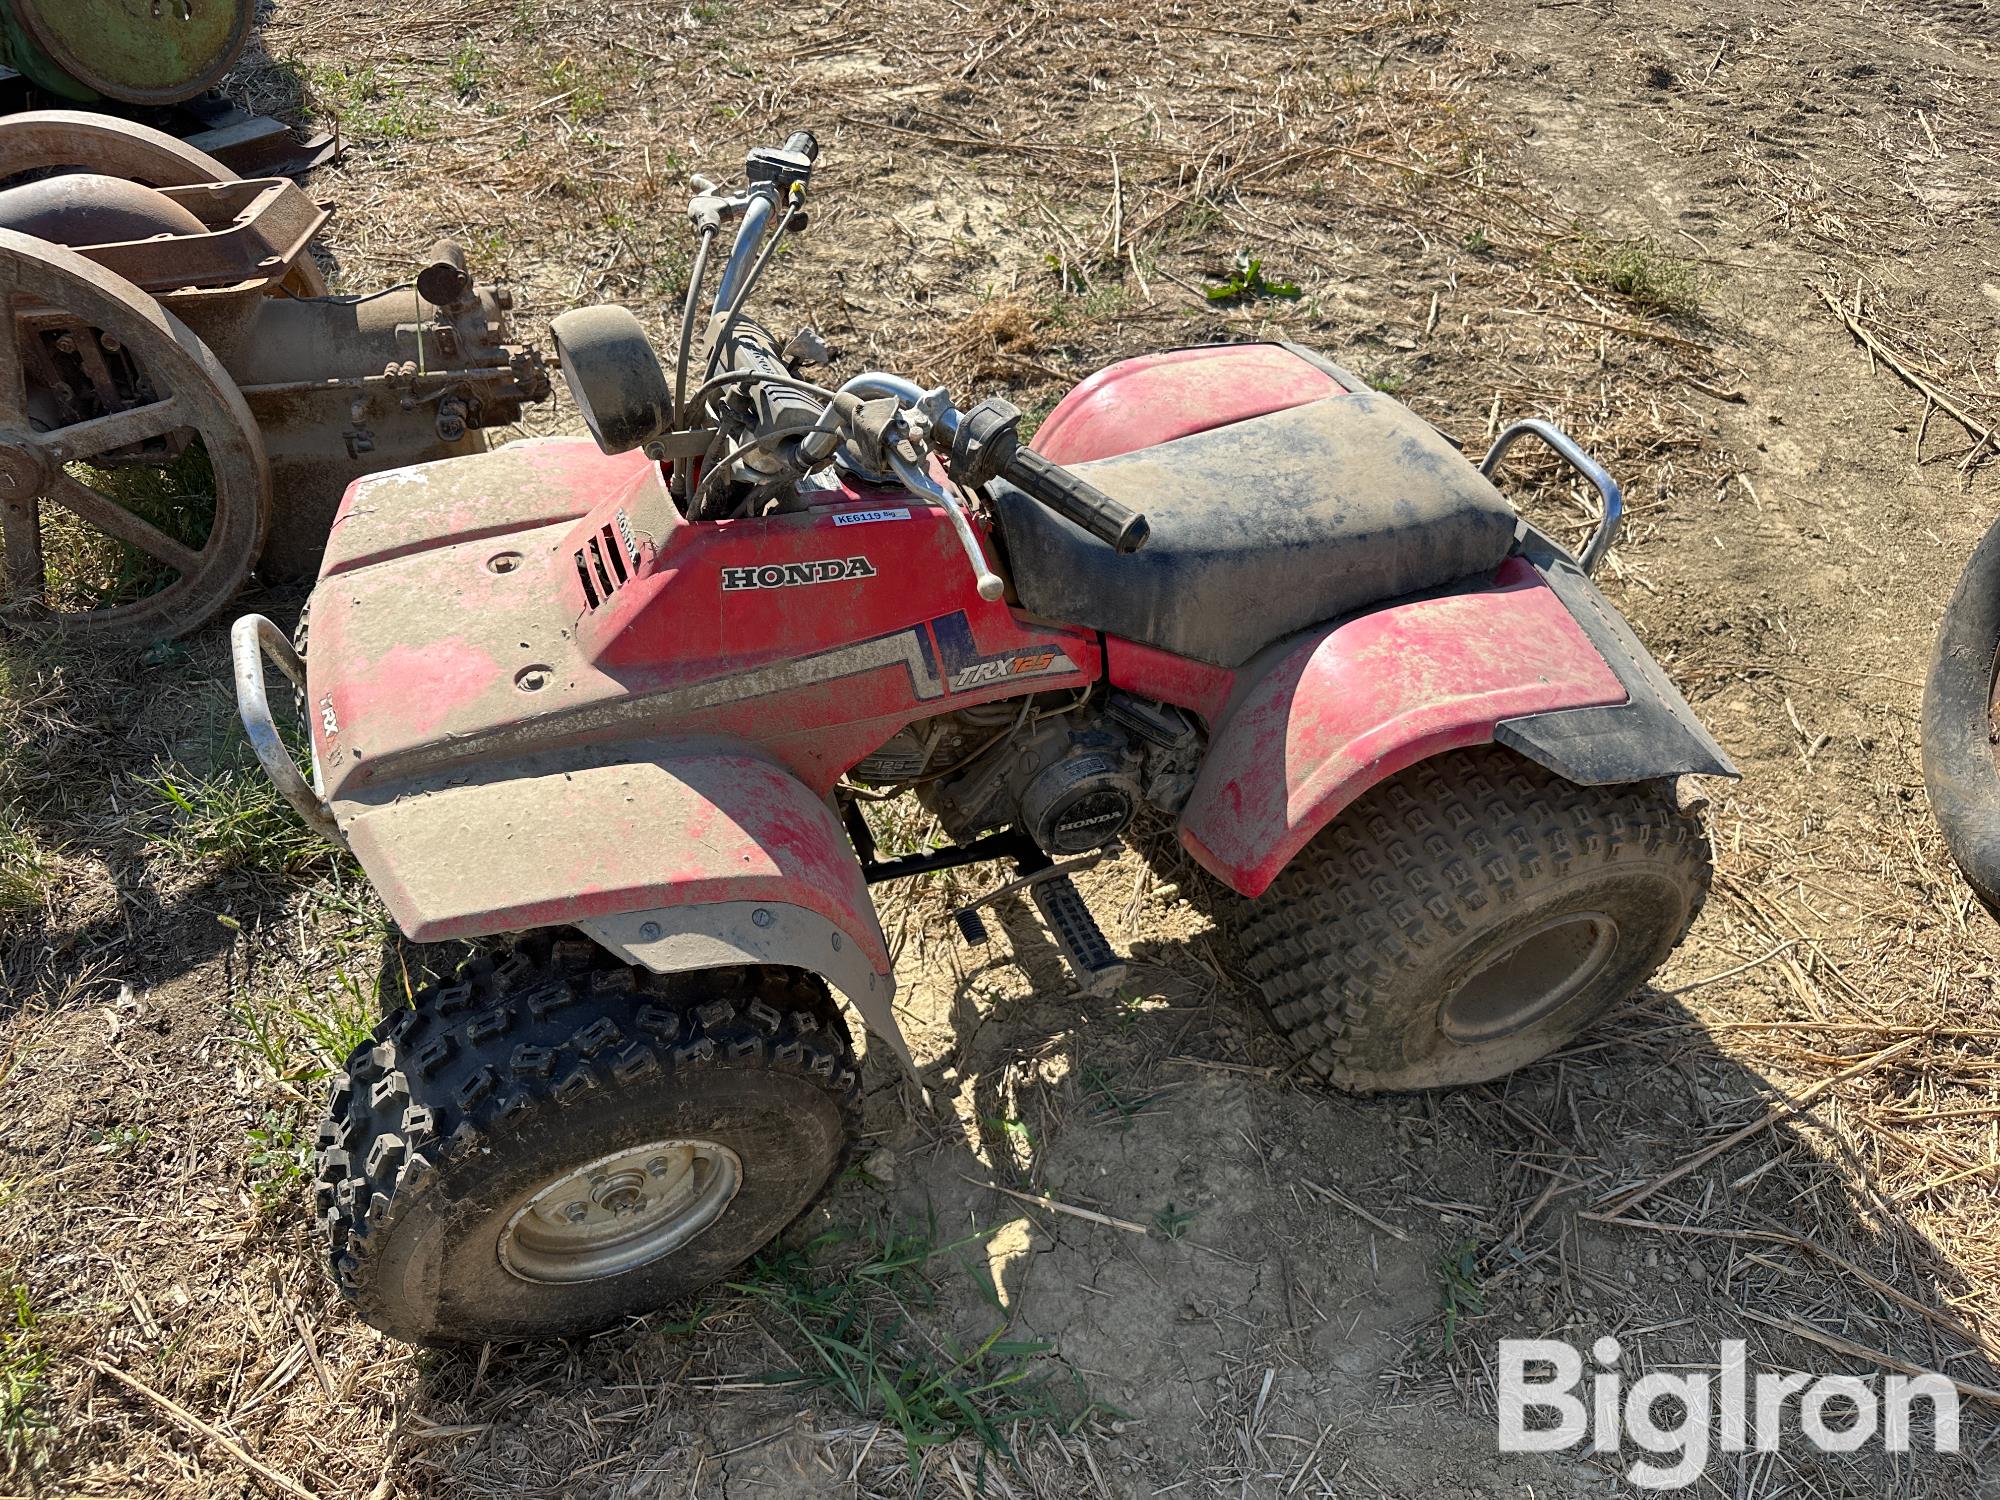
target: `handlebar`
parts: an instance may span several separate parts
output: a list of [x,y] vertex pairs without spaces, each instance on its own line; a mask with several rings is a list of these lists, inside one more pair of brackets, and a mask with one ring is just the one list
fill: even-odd
[[1047,507],[1124,555],[1138,550],[1149,539],[1150,529],[1146,517],[1108,496],[1076,474],[1029,448],[1017,446],[1001,467],[999,475]]
[[[908,485],[944,503],[986,598],[998,597],[1003,581],[987,566],[981,546],[956,497],[924,476],[921,466],[892,457],[893,446],[906,440],[919,455],[934,445],[958,485],[969,490],[995,478],[1005,478],[1030,497],[1124,555],[1144,545],[1151,533],[1145,517],[1018,441],[1019,411],[1007,402],[992,399],[963,414],[953,408],[944,389],[925,391],[904,378],[873,371],[849,379],[836,394],[817,390],[792,377],[777,352],[761,347],[753,358],[738,359],[733,335],[741,310],[771,251],[764,239],[782,202],[781,232],[797,218],[819,144],[810,131],[797,131],[778,149],[756,148],[746,158],[747,191],[725,200],[702,178],[696,181],[703,195],[690,203],[690,216],[704,231],[702,265],[709,234],[731,212],[742,214],[741,224],[714,296],[710,367],[723,360],[757,386],[758,425],[768,429],[797,427],[778,421],[776,406],[807,406],[821,412],[814,430],[832,434],[858,419],[853,398],[893,396],[900,406],[871,418],[868,432],[844,431],[843,436],[874,456],[869,470],[893,469]],[[690,283],[682,330],[682,363],[691,340],[700,269]],[[814,441],[805,451],[811,468],[827,456],[832,442]],[[823,408],[798,396],[801,391],[834,399]],[[677,422],[687,420],[684,397],[676,395]]]
[[996,477],[1004,478],[1032,498],[1124,555],[1144,546],[1151,532],[1146,517],[1100,491],[1080,476],[1019,443],[1018,427],[1023,414],[1009,402],[993,397],[963,414],[952,414],[948,468],[958,482],[970,488]]

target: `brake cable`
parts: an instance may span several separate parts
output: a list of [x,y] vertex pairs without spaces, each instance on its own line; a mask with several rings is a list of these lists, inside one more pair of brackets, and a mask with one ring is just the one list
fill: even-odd
[[710,347],[708,355],[708,370],[712,373],[717,356],[726,345],[748,299],[766,266],[790,227],[804,198],[803,185],[794,184],[779,222],[770,233],[744,278],[743,283],[727,312],[721,328]]
[[675,418],[677,425],[686,425],[686,385],[691,346],[700,290],[705,278],[707,262],[720,224],[702,225],[700,241],[693,263],[685,301],[677,362],[675,392]]
[[712,490],[729,475],[736,463],[746,454],[769,443],[792,437],[800,437],[820,429],[820,423],[798,423],[775,429],[755,435],[728,452],[723,458],[705,473],[691,500],[687,514],[693,521],[702,519],[703,503]]

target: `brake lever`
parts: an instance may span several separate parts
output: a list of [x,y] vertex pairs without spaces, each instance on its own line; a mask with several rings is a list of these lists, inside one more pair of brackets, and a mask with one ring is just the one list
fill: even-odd
[[1004,596],[1005,583],[990,567],[981,544],[957,495],[935,482],[920,464],[895,450],[905,441],[920,458],[936,438],[941,440],[947,452],[956,434],[960,418],[943,387],[925,391],[904,377],[873,371],[851,377],[840,389],[835,405],[839,406],[841,397],[878,398],[892,396],[901,408],[895,421],[884,423],[879,445],[898,478],[910,489],[942,505],[975,576],[977,591],[982,599],[995,602]]
[[888,455],[895,471],[906,487],[935,499],[942,505],[975,575],[977,592],[981,598],[990,602],[1002,599],[1006,584],[989,566],[981,544],[958,497],[939,484],[917,464],[892,449]]

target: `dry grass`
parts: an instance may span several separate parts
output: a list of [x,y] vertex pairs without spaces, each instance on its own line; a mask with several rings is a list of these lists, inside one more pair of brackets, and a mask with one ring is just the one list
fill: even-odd
[[[335,202],[335,283],[358,290],[400,281],[435,234],[459,234],[482,273],[511,275],[528,329],[575,303],[615,298],[655,320],[678,298],[688,171],[730,176],[744,146],[810,124],[824,145],[813,228],[776,261],[762,310],[776,326],[814,320],[846,370],[892,367],[1044,412],[1064,387],[1106,360],[1180,342],[1281,336],[1324,347],[1477,452],[1513,416],[1555,416],[1626,481],[1629,512],[1608,585],[1753,774],[1711,794],[1721,876],[1696,936],[1660,984],[1563,1058],[1501,1084],[1434,1099],[1350,1103],[1302,1087],[1245,1016],[1195,879],[1126,859],[1091,877],[1097,909],[1142,959],[1134,992],[1102,1010],[1072,1007],[1033,934],[1010,922],[1013,953],[968,954],[936,919],[979,875],[936,876],[888,896],[883,910],[939,1110],[910,1116],[877,1069],[868,1172],[836,1197],[835,1222],[866,1237],[936,1211],[930,1243],[983,1247],[848,1307],[838,1278],[781,1261],[710,1300],[585,1344],[431,1358],[388,1345],[345,1314],[322,1277],[293,1181],[320,1078],[383,987],[393,1001],[447,955],[404,952],[350,867],[303,869],[248,805],[186,797],[185,819],[145,784],[235,788],[220,636],[147,664],[16,654],[0,751],[0,1103],[12,1123],[0,1170],[0,1433],[17,1488],[203,1496],[286,1483],[320,1494],[1036,1494],[1429,1493],[1490,1442],[1491,1342],[1505,1333],[1620,1334],[1637,1368],[1707,1358],[1719,1337],[1746,1337],[1763,1364],[1821,1370],[1895,1361],[1999,1386],[2000,1126],[1991,936],[1949,870],[1914,787],[1914,655],[1867,645],[1836,591],[1798,594],[1799,528],[1727,414],[1766,374],[1727,266],[1623,224],[1589,225],[1540,183],[1483,102],[1498,62],[1469,18],[1430,0],[1357,7],[915,2],[878,38],[872,13],[833,3],[503,5],[282,4],[239,91],[255,106],[335,112],[350,152],[313,185]],[[995,1406],[914,1449],[849,1366],[813,1365],[814,1333],[852,1313],[914,1389],[993,1332],[1050,1399]],[[1907,211],[1824,175],[1832,153],[1743,157],[1740,186],[1811,253],[1839,252],[1847,307],[1872,223]],[[1860,315],[1975,416],[1993,414],[1987,343],[1878,279]],[[1787,1451],[1733,1474],[1734,1493],[1956,1493],[1966,1470]],[[1508,467],[1532,514],[1573,539],[1595,520],[1588,493],[1526,451]],[[1243,252],[1300,294],[1211,301]],[[991,1182],[1146,1230],[1141,1234],[987,1191]],[[1705,577],[1727,532],[1739,566]],[[1970,105],[1931,125],[1976,127]]]

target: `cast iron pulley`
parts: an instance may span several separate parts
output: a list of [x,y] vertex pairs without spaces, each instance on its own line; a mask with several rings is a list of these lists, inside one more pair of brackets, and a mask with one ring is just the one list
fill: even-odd
[[[236,384],[201,339],[153,299],[70,249],[0,229],[0,531],[4,531],[4,614],[11,624],[56,626],[65,633],[103,642],[148,642],[179,635],[203,623],[235,596],[259,558],[269,521],[272,489],[263,441]],[[203,527],[186,506],[147,500],[148,484],[124,482],[132,470],[178,471],[198,444],[212,476],[213,514]]]

